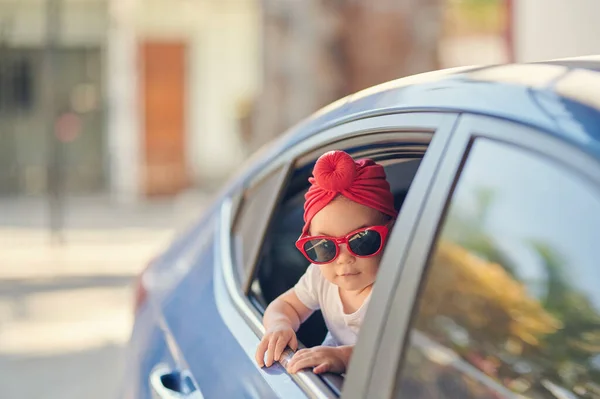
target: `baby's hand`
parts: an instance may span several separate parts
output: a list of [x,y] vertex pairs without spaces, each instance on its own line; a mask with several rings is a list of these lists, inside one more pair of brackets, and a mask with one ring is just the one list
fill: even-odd
[[288,373],[295,373],[305,368],[313,367],[313,372],[316,374],[327,372],[338,373],[342,373],[346,371],[352,354],[353,346],[327,347],[329,346],[319,346],[311,348],[302,349],[294,354],[287,367]]
[[[262,367],[265,366],[270,367],[275,361],[279,361],[282,354],[288,344],[294,352],[298,346],[298,344],[295,332],[288,324],[278,324],[266,331],[257,349],[255,357],[258,365]],[[266,363],[264,358],[266,351]]]

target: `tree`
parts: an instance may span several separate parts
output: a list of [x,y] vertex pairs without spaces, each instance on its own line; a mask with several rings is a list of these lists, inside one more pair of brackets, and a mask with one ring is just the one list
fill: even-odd
[[[544,357],[552,363],[558,376],[560,374],[559,369],[571,365],[588,365],[580,368],[583,374],[594,367],[592,363],[594,358],[600,351],[600,315],[589,299],[570,282],[566,271],[567,263],[550,245],[537,241],[532,241],[531,245],[535,249],[541,260],[547,276],[547,291],[544,301],[544,308],[562,321],[563,328],[544,338]],[[600,369],[595,373],[600,375]]]
[[510,274],[515,276],[516,266],[513,261],[499,245],[493,235],[486,230],[490,211],[495,202],[496,192],[488,187],[481,187],[475,191],[475,205],[471,212],[467,212],[463,209],[453,209],[449,214],[448,220],[444,234],[450,239],[473,253],[490,262],[501,265]]
[[438,244],[430,266],[419,314],[427,324],[441,316],[445,316],[453,320],[468,331],[472,339],[479,343],[485,343],[497,348],[501,347],[510,339],[516,339],[536,347],[540,344],[540,338],[553,333],[562,327],[560,320],[548,312],[538,300],[529,295],[524,285],[503,269],[502,265],[490,262],[475,256],[467,249],[454,243],[442,239]]

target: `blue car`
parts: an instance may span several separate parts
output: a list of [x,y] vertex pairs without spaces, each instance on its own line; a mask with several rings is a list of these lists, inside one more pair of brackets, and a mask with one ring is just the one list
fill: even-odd
[[[600,56],[539,63],[451,69],[413,76],[370,88],[333,103],[294,128],[253,156],[188,232],[183,233],[140,276],[135,323],[128,349],[123,398],[460,398],[600,398]],[[309,369],[290,376],[283,367],[293,353],[288,347],[281,362],[261,369],[253,358],[263,332],[262,314],[269,303],[296,283],[309,264],[294,245],[303,224],[303,199],[316,158],[332,149],[345,150],[355,158],[370,157],[385,167],[399,214],[386,248],[365,320],[347,373],[316,375]],[[327,333],[321,314],[316,311],[297,333],[302,347],[319,345]]]

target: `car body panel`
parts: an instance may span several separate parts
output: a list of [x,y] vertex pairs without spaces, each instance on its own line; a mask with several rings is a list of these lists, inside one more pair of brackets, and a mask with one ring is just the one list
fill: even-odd
[[130,342],[125,353],[126,362],[125,366],[126,372],[120,382],[121,386],[121,397],[126,398],[149,398],[151,394],[148,379],[153,369],[158,365],[163,365],[173,368],[177,367],[176,363],[168,349],[164,333],[156,321],[152,309],[145,305],[137,314],[136,321],[131,336]]
[[[147,272],[146,278],[152,297],[148,305],[160,310],[154,313],[145,309],[138,315],[132,336],[132,347],[141,347],[147,350],[129,354],[145,365],[139,369],[140,374],[147,375],[155,365],[165,363],[163,353],[168,353],[173,361],[165,362],[175,370],[186,370],[191,372],[203,398],[245,397],[250,398],[305,397],[303,392],[279,365],[264,370],[259,368],[254,361],[254,350],[259,341],[256,335],[245,323],[233,306],[224,286],[220,268],[218,234],[213,234],[217,228],[212,220],[203,227],[212,234],[201,234],[206,240],[199,242],[181,242],[194,250],[187,252],[183,251],[185,245],[179,248],[181,256],[174,256],[169,252],[154,262],[154,267]],[[152,330],[154,324],[165,337],[162,341],[144,342],[144,329]],[[147,397],[147,387],[142,387],[134,397]],[[149,381],[142,376],[140,384],[147,386]],[[180,272],[172,272],[173,268]]]

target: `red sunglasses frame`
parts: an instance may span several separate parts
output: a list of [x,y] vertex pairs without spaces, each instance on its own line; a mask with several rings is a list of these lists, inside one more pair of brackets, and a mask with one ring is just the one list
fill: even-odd
[[[340,244],[346,244],[349,252],[354,256],[360,258],[369,258],[378,255],[383,249],[386,243],[387,238],[389,234],[389,230],[388,225],[380,225],[376,226],[372,226],[360,228],[351,232],[344,236],[340,237],[336,237],[323,235],[315,236],[301,236],[296,242],[296,247],[305,257],[309,261],[314,264],[327,264],[331,263],[337,259],[340,253]],[[381,237],[381,243],[379,248],[374,254],[363,256],[354,253],[348,244],[349,239],[353,236],[362,231],[375,231],[379,233]],[[332,241],[336,244],[336,252],[333,258],[326,262],[316,262],[310,258],[304,249],[306,242],[313,240],[318,240],[321,239],[326,239]]]

